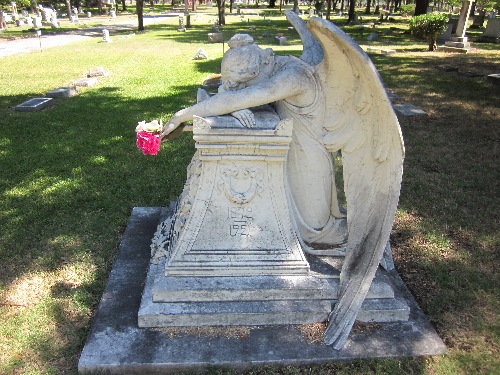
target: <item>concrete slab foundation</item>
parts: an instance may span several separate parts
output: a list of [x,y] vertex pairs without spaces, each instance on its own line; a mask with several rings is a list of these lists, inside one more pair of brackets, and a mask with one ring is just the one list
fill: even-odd
[[409,320],[405,322],[377,323],[375,328],[353,333],[343,349],[338,351],[317,341],[310,342],[300,325],[260,326],[242,327],[242,335],[228,334],[224,328],[195,332],[172,328],[139,328],[138,323],[138,312],[150,259],[150,242],[161,216],[162,208],[134,208],[94,321],[78,364],[79,373],[93,373],[125,374],[173,373],[183,371],[196,371],[216,367],[240,369],[264,365],[288,365],[317,364],[338,360],[349,360],[357,358],[375,358],[432,355],[443,354],[446,348],[416,303],[396,271],[389,272],[388,276],[396,289],[395,293],[402,298],[410,310]]

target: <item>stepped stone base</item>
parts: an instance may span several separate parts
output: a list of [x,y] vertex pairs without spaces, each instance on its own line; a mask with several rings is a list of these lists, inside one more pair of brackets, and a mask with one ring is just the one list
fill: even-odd
[[[433,355],[444,354],[446,348],[395,271],[388,272],[385,276],[392,286],[395,299],[403,301],[410,311],[409,320],[368,325],[362,329],[354,330],[344,348],[338,351],[321,343],[321,337],[311,339],[306,332],[309,326],[296,325],[240,327],[237,331],[222,327],[209,330],[174,328],[140,328],[136,320],[150,259],[150,243],[161,214],[161,208],[134,208],[131,216],[88,337],[78,364],[79,373],[113,374],[164,373],[201,371],[216,367],[238,369],[269,365],[312,365],[338,360],[350,360],[358,358],[380,358]],[[376,307],[377,301],[373,299],[374,306],[364,306],[365,311]]]
[[446,41],[444,46],[441,46],[436,49],[439,51],[444,52],[465,53],[472,52],[476,51],[476,48],[471,47],[471,45],[467,37],[452,37],[450,41]]
[[[322,258],[310,257],[311,276],[261,276],[227,277],[180,277],[164,276],[164,261],[156,265],[151,263],[138,316],[139,327],[171,327],[237,325],[252,326],[256,325],[303,324],[322,322],[326,320],[338,295],[341,258]],[[384,271],[379,270],[362,307],[358,320],[364,322],[388,322],[408,320],[409,308],[402,299],[396,297],[390,281]]]

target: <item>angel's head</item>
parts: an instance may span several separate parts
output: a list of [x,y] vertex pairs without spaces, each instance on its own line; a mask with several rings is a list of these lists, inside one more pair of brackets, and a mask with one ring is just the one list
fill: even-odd
[[224,55],[221,66],[222,83],[224,90],[235,90],[243,88],[252,84],[262,78],[262,69],[264,65],[268,65],[273,61],[274,55],[273,51],[270,49],[263,50],[253,42],[253,38],[246,34],[237,34],[229,40],[228,44],[230,48]]

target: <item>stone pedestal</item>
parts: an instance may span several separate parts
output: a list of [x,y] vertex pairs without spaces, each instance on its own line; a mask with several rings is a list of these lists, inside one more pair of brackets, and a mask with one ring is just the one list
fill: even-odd
[[[279,325],[317,323],[326,320],[338,296],[343,257],[329,257],[305,256],[298,239],[288,205],[286,189],[285,164],[293,129],[292,120],[281,120],[269,106],[253,109],[257,126],[252,129],[245,128],[233,117],[194,118],[193,134],[197,150],[188,170],[188,178],[183,192],[159,226],[152,243],[152,258],[138,315],[138,327],[232,326]],[[409,307],[401,298],[397,297],[389,279],[380,270],[373,282],[357,319],[364,322],[392,322],[409,320]]]
[[[209,119],[195,118],[193,124],[193,135],[196,142],[197,153],[192,161],[185,190],[181,196],[173,227],[165,273],[169,275],[186,276],[231,276],[308,274],[309,270],[292,223],[286,198],[284,168],[292,132],[291,120],[280,121],[276,113],[257,112],[258,129],[237,128],[227,129],[224,120],[240,124],[235,118],[227,116]],[[264,129],[266,121],[270,128]]]

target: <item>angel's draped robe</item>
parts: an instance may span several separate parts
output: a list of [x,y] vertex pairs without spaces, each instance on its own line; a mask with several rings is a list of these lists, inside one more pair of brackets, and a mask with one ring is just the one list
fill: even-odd
[[289,103],[286,99],[273,103],[280,119],[293,118],[293,134],[287,161],[287,184],[292,212],[300,235],[303,241],[310,244],[319,244],[338,245],[346,242],[347,230],[345,220],[339,209],[335,181],[334,161],[332,155],[325,147],[321,139],[324,132],[323,124],[325,123],[325,97],[318,78],[311,67],[301,63],[315,94],[309,105],[301,107]]

